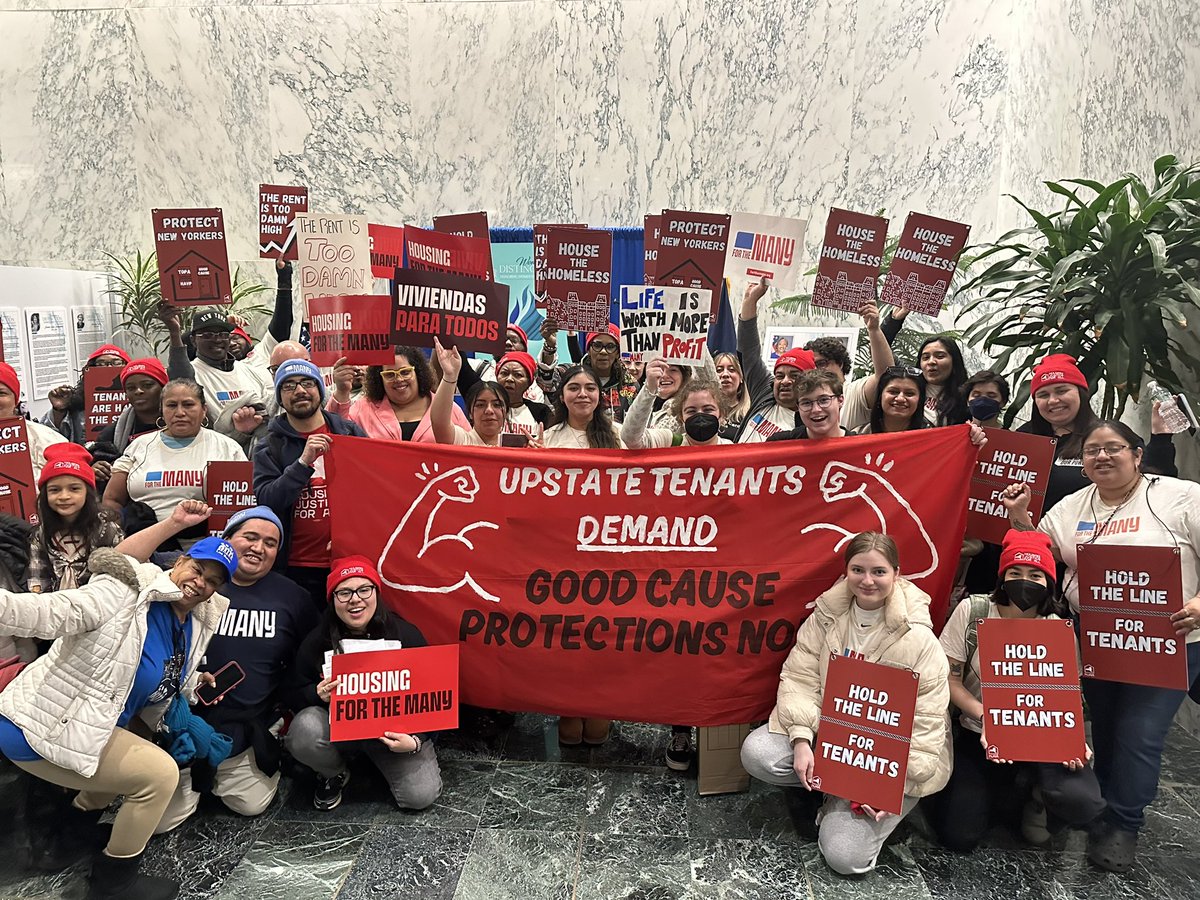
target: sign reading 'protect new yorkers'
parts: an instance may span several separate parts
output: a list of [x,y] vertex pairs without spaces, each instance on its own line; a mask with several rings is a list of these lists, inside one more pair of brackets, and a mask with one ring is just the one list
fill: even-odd
[[712,291],[709,313],[715,315],[720,298],[730,223],[730,215],[672,210],[663,210],[660,225],[660,243],[654,276],[655,285],[705,289]]
[[167,303],[176,306],[229,304],[231,300],[231,285],[222,210],[218,208],[195,209],[152,209],[152,215],[161,293]]

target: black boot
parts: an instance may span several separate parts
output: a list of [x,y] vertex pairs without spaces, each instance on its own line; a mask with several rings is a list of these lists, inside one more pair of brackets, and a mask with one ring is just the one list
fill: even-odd
[[133,857],[119,858],[100,853],[94,858],[86,900],[110,900],[115,897],[124,900],[172,900],[178,895],[179,885],[175,881],[161,877],[138,874],[144,852]]
[[69,801],[64,804],[45,805],[35,811],[32,807],[27,814],[31,829],[30,866],[42,872],[59,872],[99,851],[105,846],[111,831],[110,827],[103,827],[98,824],[104,810],[82,811]]

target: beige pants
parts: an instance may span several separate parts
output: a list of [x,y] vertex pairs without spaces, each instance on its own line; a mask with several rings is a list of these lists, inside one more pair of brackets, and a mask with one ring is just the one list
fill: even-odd
[[[279,771],[269,778],[256,767],[253,749],[248,749],[242,753],[227,759],[216,769],[212,793],[221,799],[227,808],[240,815],[255,816],[265,811],[275,797],[280,779]],[[193,814],[198,807],[200,795],[193,790],[190,768],[180,772],[179,784],[154,832],[160,834],[173,830]]]
[[86,810],[105,809],[118,795],[124,795],[125,799],[114,821],[112,835],[106,851],[109,856],[124,858],[135,856],[142,852],[162,817],[179,783],[179,768],[170,755],[156,745],[121,728],[117,728],[102,753],[96,773],[89,778],[46,761],[14,762],[21,769],[38,778],[63,787],[80,791],[74,802],[77,807]]

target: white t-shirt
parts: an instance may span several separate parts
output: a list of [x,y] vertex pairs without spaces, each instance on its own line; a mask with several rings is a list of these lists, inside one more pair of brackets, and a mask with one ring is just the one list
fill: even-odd
[[786,408],[777,404],[773,404],[764,410],[756,413],[748,418],[737,443],[751,443],[764,442],[771,436],[781,431],[795,429],[797,422],[795,411]]
[[[590,449],[586,431],[573,429],[566,421],[545,430],[543,437],[543,443],[546,448],[581,449]],[[618,446],[624,450],[624,445],[618,437]]]
[[454,429],[454,444],[462,446],[480,446],[495,447],[499,444],[488,444],[473,428],[468,431],[456,426]]
[[844,384],[843,403],[839,421],[842,427],[850,432],[869,424],[871,411],[868,405],[866,390],[867,377]]
[[162,433],[157,431],[140,435],[130,442],[124,454],[112,464],[114,473],[121,472],[127,474],[127,492],[131,500],[145,502],[154,510],[159,521],[164,521],[182,499],[205,499],[205,482],[206,466],[209,461],[246,461],[246,456],[238,444],[230,438],[208,429],[202,429],[189,445],[180,449],[169,448],[164,442]]
[[528,406],[509,409],[505,431],[511,433],[522,433],[532,437],[537,437],[539,425]]
[[[1142,478],[1128,500],[1123,505],[1109,506],[1102,502],[1094,485],[1067,496],[1046,513],[1037,528],[1048,535],[1068,569],[1064,577],[1064,593],[1074,611],[1078,612],[1077,544],[1180,547],[1184,603],[1196,595],[1200,579],[1200,485],[1176,478],[1156,476]],[[1192,631],[1187,638],[1188,644],[1200,640],[1200,631]]]
[[67,439],[57,430],[27,419],[26,424],[29,450],[33,474],[35,481],[47,461],[44,454],[47,447],[55,444],[66,443]]
[[885,606],[872,610],[864,610],[855,600],[851,605],[846,627],[845,646],[849,654],[858,658],[870,658],[873,653],[874,646],[882,634],[882,630],[878,627],[883,618]]
[[210,365],[198,358],[193,363],[195,379],[204,389],[206,400],[206,409],[211,420],[215,421],[220,415],[224,407],[234,402],[243,394],[257,394],[269,401],[274,395],[274,387],[268,372],[265,368],[242,361],[235,362],[232,369],[228,372]]

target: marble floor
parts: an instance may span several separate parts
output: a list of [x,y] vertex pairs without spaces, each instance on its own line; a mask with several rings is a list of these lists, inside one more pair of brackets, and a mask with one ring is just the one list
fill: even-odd
[[[1159,798],[1150,810],[1138,864],[1125,877],[1102,873],[1086,865],[1083,834],[1073,833],[1053,850],[1031,850],[1007,832],[997,831],[984,848],[964,857],[932,847],[919,812],[903,824],[885,850],[878,871],[860,879],[841,879],[825,868],[816,851],[811,811],[797,792],[755,784],[748,793],[701,798],[694,773],[673,774],[662,764],[669,728],[623,723],[606,746],[594,749],[559,748],[551,719],[525,714],[482,737],[444,736],[439,745],[445,791],[436,807],[419,814],[401,813],[382,798],[387,792],[369,768],[356,768],[341,807],[325,814],[312,809],[310,785],[286,778],[276,803],[259,819],[242,819],[209,804],[174,833],[153,840],[147,852],[149,869],[182,879],[184,898],[223,900],[422,900],[427,897],[466,900],[611,900],[834,898],[1002,898],[1115,900],[1136,897],[1178,900],[1200,896],[1200,861],[1194,852],[1200,813],[1200,741],[1177,728],[1170,737]],[[0,831],[0,898],[82,898],[82,866],[56,876],[34,876],[24,867],[23,776],[7,763],[0,765],[0,805],[11,826]]]

